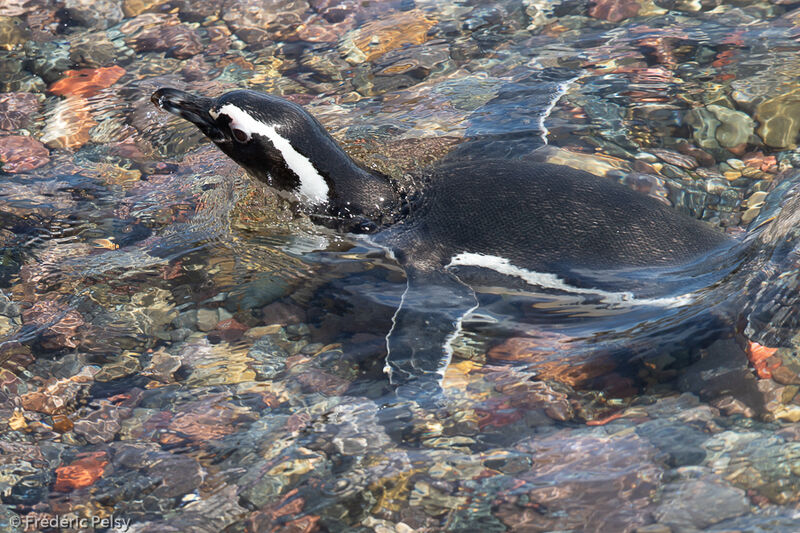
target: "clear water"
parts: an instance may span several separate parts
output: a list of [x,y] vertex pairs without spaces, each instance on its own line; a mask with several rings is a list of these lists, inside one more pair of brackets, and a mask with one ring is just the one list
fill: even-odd
[[[100,6],[10,1],[0,4],[0,85],[4,93],[32,93],[19,114],[0,102],[0,154],[4,162],[0,194],[0,385],[0,527],[46,530],[49,517],[83,518],[87,530],[169,531],[796,531],[800,483],[795,224],[798,19],[794,4],[759,2],[309,2],[105,2]],[[547,158],[623,182],[752,244],[747,252],[707,259],[661,280],[695,296],[680,306],[623,307],[553,291],[488,289],[457,339],[441,395],[425,406],[393,399],[382,372],[386,336],[405,284],[404,273],[382,251],[314,226],[272,192],[248,178],[189,125],[153,107],[149,95],[166,85],[214,97],[237,86],[269,91],[305,105],[356,158],[398,180],[472,141],[463,157],[520,156],[546,144]],[[93,90],[66,70],[82,67],[102,75]],[[17,136],[37,138],[45,147],[8,148]]]

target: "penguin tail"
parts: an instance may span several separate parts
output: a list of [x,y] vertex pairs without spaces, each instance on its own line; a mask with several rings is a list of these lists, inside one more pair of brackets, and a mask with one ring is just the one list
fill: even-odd
[[789,346],[792,339],[800,333],[800,189],[799,174],[785,179],[769,194],[759,215],[751,224],[746,240],[752,256],[743,264],[741,274],[744,278],[739,286],[744,286],[745,301],[741,317],[744,323],[744,334],[750,340],[762,345],[774,347]]

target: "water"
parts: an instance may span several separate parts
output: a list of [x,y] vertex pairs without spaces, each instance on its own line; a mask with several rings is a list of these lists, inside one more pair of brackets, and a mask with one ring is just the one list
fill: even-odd
[[[53,531],[46,519],[73,520],[61,530],[163,531],[795,531],[800,520],[797,271],[798,13],[791,2],[482,2],[122,1],[56,3],[7,0],[0,2],[0,292],[0,528]],[[213,97],[238,86],[267,91],[305,105],[354,157],[400,181],[442,158],[525,157],[531,153],[621,182],[725,231],[739,243],[736,250],[657,278],[662,296],[692,296],[668,305],[633,306],[522,285],[512,290],[489,285],[454,343],[441,395],[420,404],[395,399],[382,372],[386,335],[406,284],[403,272],[382,250],[313,225],[268,189],[252,181],[186,123],[152,106],[151,92],[165,85]]]

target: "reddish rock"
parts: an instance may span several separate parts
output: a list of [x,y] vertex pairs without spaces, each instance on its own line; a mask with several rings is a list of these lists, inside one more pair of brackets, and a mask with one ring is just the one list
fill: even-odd
[[711,167],[716,164],[716,159],[710,154],[701,149],[689,144],[685,142],[677,143],[677,149],[682,153],[693,157],[704,167]]
[[500,345],[497,345],[490,349],[488,354],[490,358],[497,360],[508,361],[532,361],[550,357],[559,354],[565,349],[569,340],[569,337],[555,333],[542,332],[533,337],[513,337],[508,339]]
[[91,453],[83,454],[77,459],[68,465],[57,468],[56,473],[57,477],[54,489],[61,492],[68,492],[72,490],[89,486],[95,482],[102,476],[105,466],[109,463],[106,452],[93,452]]
[[640,9],[640,5],[634,0],[595,0],[594,4],[589,10],[589,15],[596,18],[606,20],[612,22],[618,22],[637,15]]
[[478,417],[478,427],[482,430],[488,427],[501,428],[519,420],[523,417],[524,411],[511,406],[508,401],[493,400],[486,401],[481,407],[475,407],[475,412]]
[[8,131],[16,130],[29,123],[32,117],[37,114],[40,108],[40,104],[38,98],[33,93],[21,93],[17,92],[0,94],[0,129]]
[[759,169],[763,172],[774,172],[777,166],[777,161],[775,156],[765,156],[762,151],[746,154],[741,158],[746,164],[748,166]]
[[74,96],[89,97],[97,94],[103,89],[109,87],[115,83],[125,74],[125,70],[117,65],[113,65],[115,66],[93,69],[69,70],[65,72],[66,77],[54,83],[50,88],[51,93],[62,96]]
[[541,380],[554,380],[576,388],[611,374],[616,367],[616,363],[604,354],[589,350],[583,351],[574,348],[575,352],[567,363],[561,356],[565,350],[572,349],[567,341],[568,337],[557,334],[545,333],[532,338],[523,337],[511,338],[489,350],[488,355],[490,359],[509,361],[525,361],[528,370],[535,371]]
[[302,533],[311,533],[319,531],[318,522],[319,516],[308,515],[286,522],[285,518],[301,513],[305,505],[305,499],[298,495],[298,489],[292,489],[278,502],[264,507],[260,510],[251,514],[247,521],[245,528],[246,533],[263,532]]
[[2,165],[2,170],[9,173],[16,173],[27,172],[43,166],[49,162],[49,150],[40,142],[32,137],[12,135],[10,136],[0,137],[0,162]]
[[344,394],[350,384],[348,381],[338,376],[315,369],[308,369],[297,375],[297,380],[306,387],[312,391],[319,392],[323,394],[336,396]]
[[202,52],[203,46],[200,38],[194,30],[183,24],[159,26],[146,30],[126,42],[129,46],[138,52],[166,52],[167,57],[174,57],[180,59],[188,59]]
[[749,360],[753,365],[759,378],[768,379],[772,377],[772,371],[781,364],[780,360],[773,362],[769,361],[778,349],[766,347],[754,342],[749,342],[746,349],[746,353]]
[[202,402],[196,402],[198,404],[190,406],[190,410],[175,414],[169,421],[164,432],[158,435],[159,441],[163,444],[176,444],[190,441],[198,443],[221,438],[237,431],[238,423],[251,419],[250,414],[246,411],[229,404]]
[[211,333],[228,342],[234,342],[239,340],[249,328],[245,325],[232,318],[226,320],[220,321]]
[[24,394],[19,398],[23,408],[29,411],[39,412],[50,415],[64,414],[72,411],[77,401],[77,395],[85,384],[92,381],[92,372],[87,366],[78,374],[69,378],[56,380],[51,378],[38,390]]
[[78,342],[75,337],[78,329],[85,324],[79,312],[68,308],[63,304],[47,300],[40,300],[22,312],[23,322],[27,325],[39,326],[44,330],[42,336],[42,346],[47,349],[74,348],[78,346]]

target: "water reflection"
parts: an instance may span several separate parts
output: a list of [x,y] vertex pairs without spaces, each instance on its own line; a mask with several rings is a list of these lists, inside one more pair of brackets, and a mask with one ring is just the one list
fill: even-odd
[[[1,524],[16,516],[125,516],[137,531],[411,531],[476,531],[793,530],[798,498],[797,234],[797,14],[794,4],[761,2],[501,2],[497,3],[369,2],[68,2],[11,0],[0,6],[0,357]],[[463,325],[438,403],[424,406],[392,397],[383,373],[386,336],[405,284],[404,275],[383,251],[315,227],[220,156],[191,126],[153,108],[149,95],[163,85],[214,96],[238,86],[270,91],[307,106],[358,159],[398,180],[443,157],[526,156],[547,141],[546,159],[612,178],[723,229],[741,243],[709,268],[641,276],[643,285],[655,279],[663,297],[691,294],[691,300],[674,306],[617,306],[593,296],[485,284],[479,308]]]

